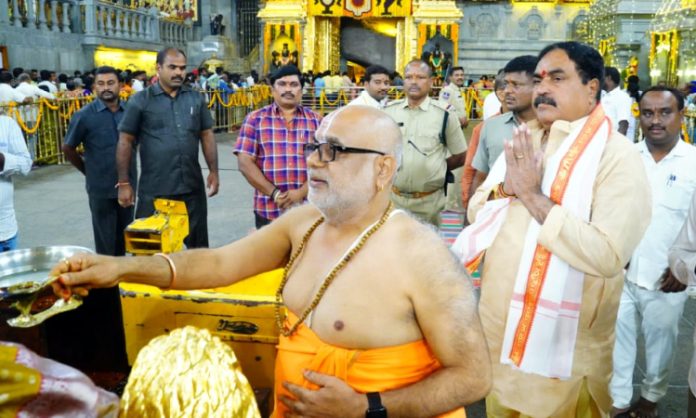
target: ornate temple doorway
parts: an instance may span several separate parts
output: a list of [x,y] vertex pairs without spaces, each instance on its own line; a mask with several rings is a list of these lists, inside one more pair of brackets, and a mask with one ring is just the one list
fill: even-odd
[[[257,15],[263,23],[263,38],[261,59],[263,63],[263,71],[267,72],[285,63],[297,63],[302,71],[346,71],[358,74],[364,66],[379,64],[391,70],[402,71],[406,63],[414,57],[420,57],[423,52],[429,52],[428,58],[445,68],[445,55],[452,62],[457,62],[458,23],[463,15],[453,0],[326,0],[267,0]],[[426,45],[429,40],[439,34],[441,39],[437,42]]]
[[356,71],[357,66],[364,67],[375,64],[383,66],[392,71],[396,68],[396,35],[397,19],[370,19],[358,20],[350,18],[342,18],[340,29],[341,36],[340,45],[340,64],[341,70],[346,70],[350,73]]

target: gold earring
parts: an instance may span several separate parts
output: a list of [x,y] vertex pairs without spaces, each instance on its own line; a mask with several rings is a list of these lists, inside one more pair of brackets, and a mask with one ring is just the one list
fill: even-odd
[[378,192],[382,192],[384,188],[384,185],[380,184],[377,185]]

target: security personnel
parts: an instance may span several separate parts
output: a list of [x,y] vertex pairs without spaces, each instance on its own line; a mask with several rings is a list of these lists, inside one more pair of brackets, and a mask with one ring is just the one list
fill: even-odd
[[[455,110],[463,130],[468,124],[468,119],[466,115],[464,100],[461,93],[464,83],[465,73],[463,67],[458,66],[451,69],[447,78],[448,84],[442,88],[439,95],[439,99],[451,105]],[[463,168],[460,168],[453,171],[454,179],[454,183],[449,183],[445,209],[447,210],[463,213],[464,212],[460,190],[461,190],[461,183]]]
[[428,98],[432,85],[432,72],[430,66],[422,60],[415,60],[406,65],[404,79],[404,89],[407,98],[390,103],[384,110],[393,117],[401,129],[403,141],[402,163],[397,175],[392,192],[392,200],[397,206],[408,210],[421,219],[436,226],[440,224],[439,215],[445,205],[444,187],[447,172],[463,165],[465,158],[466,142],[454,109],[446,103]]
[[468,124],[468,120],[466,113],[463,96],[462,97],[461,90],[464,85],[465,73],[462,66],[452,67],[448,80],[448,84],[442,88],[439,95],[439,99],[453,106],[456,112],[459,121],[462,128],[465,128]]

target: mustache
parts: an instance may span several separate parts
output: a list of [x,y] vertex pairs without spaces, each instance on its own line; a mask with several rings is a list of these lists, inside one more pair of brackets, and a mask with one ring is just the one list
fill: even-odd
[[650,125],[648,130],[652,130],[652,129],[656,128],[664,130],[665,129],[664,126],[660,125]]
[[181,77],[174,77],[173,76],[172,81],[183,81],[183,78]]
[[534,108],[537,108],[539,105],[544,104],[550,105],[556,107],[557,107],[557,104],[554,99],[544,96],[537,96],[539,97],[535,98],[533,104]]
[[290,93],[285,93],[281,95],[281,97],[285,97],[294,98],[295,96],[294,94]]

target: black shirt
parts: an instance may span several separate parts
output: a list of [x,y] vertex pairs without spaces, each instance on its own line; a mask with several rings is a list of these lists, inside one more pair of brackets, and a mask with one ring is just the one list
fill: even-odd
[[[99,99],[95,99],[92,103],[88,104],[72,116],[64,142],[71,147],[77,148],[80,144],[84,144],[84,159],[87,193],[94,197],[107,198],[117,198],[118,192],[115,186],[118,180],[118,175],[116,165],[116,149],[118,141],[118,131],[117,127],[124,115],[124,103],[120,101],[118,110],[114,113]],[[136,185],[137,174],[135,158],[130,164],[129,178],[132,185]]]
[[138,192],[144,195],[155,196],[183,194],[201,190],[205,188],[198,159],[200,132],[212,128],[213,121],[204,96],[186,86],[181,86],[174,98],[165,93],[158,82],[130,98],[123,119],[118,127],[119,131],[136,136],[140,150],[141,172]]

